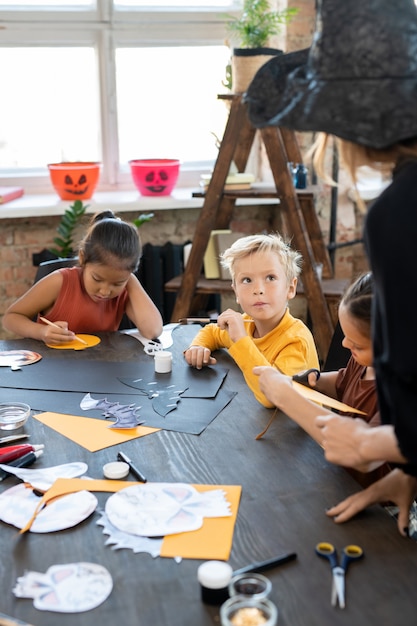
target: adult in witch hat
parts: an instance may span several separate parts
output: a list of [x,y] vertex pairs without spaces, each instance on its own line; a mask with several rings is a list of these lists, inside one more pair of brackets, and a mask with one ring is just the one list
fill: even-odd
[[327,511],[338,522],[345,521],[369,504],[391,500],[399,506],[398,527],[401,534],[408,534],[409,508],[417,493],[417,336],[415,328],[414,294],[417,290],[417,11],[413,0],[318,0],[315,32],[311,48],[273,58],[258,71],[245,96],[250,120],[256,126],[276,125],[300,131],[320,131],[314,159],[318,173],[324,173],[324,152],[329,136],[335,136],[341,159],[354,181],[357,168],[364,165],[391,171],[393,180],[370,207],[365,221],[364,240],[374,280],[373,345],[379,404],[382,426],[370,429],[363,421],[336,416],[317,418],[316,424],[322,429],[326,458],[330,461],[368,471],[383,460],[401,464],[386,477]]

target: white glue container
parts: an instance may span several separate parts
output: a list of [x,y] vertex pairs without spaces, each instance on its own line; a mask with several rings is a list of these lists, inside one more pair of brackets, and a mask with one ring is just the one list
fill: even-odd
[[172,353],[168,351],[159,351],[154,354],[155,373],[168,373],[172,371]]
[[201,586],[201,598],[204,603],[214,605],[219,605],[229,598],[229,593],[228,586],[231,580],[233,571],[231,566],[226,562],[213,560],[207,561],[200,565],[198,569],[197,576],[199,582]]

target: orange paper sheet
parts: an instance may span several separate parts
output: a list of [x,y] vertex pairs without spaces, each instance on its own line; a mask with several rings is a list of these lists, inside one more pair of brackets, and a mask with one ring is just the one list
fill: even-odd
[[[163,541],[161,552],[161,557],[177,557],[209,560],[213,559],[220,560],[228,560],[231,552],[234,531],[242,487],[237,485],[201,485],[195,484],[196,491],[203,492],[218,489],[225,491],[227,500],[230,504],[232,516],[219,518],[204,518],[203,525],[199,530],[166,536]],[[57,497],[82,490],[111,492],[115,492],[138,483],[128,481],[98,480],[86,480],[78,478],[70,479],[59,478],[40,500],[34,515],[27,525],[19,533],[23,533],[29,530],[37,514],[46,503]]]
[[310,400],[319,404],[345,412],[353,412],[361,415],[365,415],[367,414],[361,411],[330,397],[315,390],[299,383],[295,381],[292,381],[293,386],[297,391],[301,395]]
[[75,339],[66,343],[60,344],[45,344],[51,348],[64,350],[68,349],[79,350],[83,350],[87,348],[93,347],[97,345],[101,342],[100,338],[94,335],[82,334],[77,334],[77,337],[82,340],[82,342]]
[[91,452],[94,452],[109,447],[156,432],[161,429],[142,426],[138,426],[132,429],[114,429],[108,428],[111,422],[92,418],[49,412],[44,412],[33,417]]

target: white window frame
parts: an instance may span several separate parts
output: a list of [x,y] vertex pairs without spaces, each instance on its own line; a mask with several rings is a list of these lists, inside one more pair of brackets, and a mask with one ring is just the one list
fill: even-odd
[[[97,0],[97,6],[68,10],[64,3],[56,9],[45,8],[35,11],[29,7],[10,10],[0,7],[0,47],[15,46],[60,46],[85,45],[94,47],[97,53],[100,90],[102,148],[102,171],[99,184],[102,190],[123,189],[131,179],[128,171],[120,171],[119,164],[116,99],[115,48],[136,45],[143,47],[152,47],[184,45],[223,45],[226,37],[226,15],[237,14],[241,7],[241,0],[230,0],[230,5],[223,9],[203,5],[195,9],[180,7],[172,8],[153,6],[143,8],[114,10],[112,0]],[[17,171],[0,171],[1,185],[22,184],[30,191],[44,190],[49,184],[49,173],[45,170]],[[187,177],[187,167],[182,167],[181,186],[192,186],[199,177],[199,170],[207,171],[207,165],[192,164]]]

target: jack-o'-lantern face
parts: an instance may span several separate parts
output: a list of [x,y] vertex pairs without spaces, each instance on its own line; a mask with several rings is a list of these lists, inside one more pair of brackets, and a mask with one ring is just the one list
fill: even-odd
[[52,183],[60,198],[64,200],[85,199],[89,199],[94,192],[98,182],[100,171],[100,162],[62,162],[48,165]]
[[164,196],[169,195],[173,189],[178,179],[180,163],[178,159],[138,159],[129,161],[129,162],[134,183],[138,190],[142,195],[149,196],[155,195]]
[[87,176],[83,173],[73,176],[68,174],[65,175],[65,190],[68,194],[72,194],[75,196],[85,195],[88,191],[89,187]]
[[145,188],[149,191],[153,193],[163,193],[165,190],[169,181],[170,175],[168,171],[164,169],[156,169],[147,172],[144,176],[143,184]]

